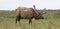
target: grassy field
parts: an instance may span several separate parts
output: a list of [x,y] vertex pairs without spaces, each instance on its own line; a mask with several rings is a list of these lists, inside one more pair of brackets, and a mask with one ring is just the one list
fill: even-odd
[[47,10],[47,12],[48,13],[44,14],[45,19],[42,20],[42,19],[37,20],[33,19],[32,21],[32,25],[29,25],[28,22],[30,20],[24,20],[26,19],[21,20],[21,27],[18,23],[16,26],[15,21],[15,11],[8,11],[0,10],[0,29],[60,29],[60,10]]

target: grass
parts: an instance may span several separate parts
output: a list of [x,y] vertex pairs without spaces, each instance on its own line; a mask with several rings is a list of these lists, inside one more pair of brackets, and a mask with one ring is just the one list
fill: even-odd
[[[41,18],[40,20],[36,20],[34,19],[32,20],[32,25],[29,25],[28,22],[29,20],[25,20],[24,18],[23,20],[21,19],[21,26],[19,24],[17,24],[17,27],[15,23],[15,11],[5,11],[3,10],[3,11],[2,10],[0,11],[0,29],[60,29],[60,17],[58,18],[58,16],[57,15],[59,15],[60,16],[59,14],[60,14],[59,10],[56,11],[56,10],[49,10],[47,11],[47,14],[44,14],[45,19],[42,20]],[[57,14],[57,15],[56,14]],[[56,16],[57,16],[57,17]]]

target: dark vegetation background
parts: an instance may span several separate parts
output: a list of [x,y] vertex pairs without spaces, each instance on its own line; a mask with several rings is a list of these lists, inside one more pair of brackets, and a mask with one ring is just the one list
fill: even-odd
[[[21,20],[22,27],[21,25],[20,27],[18,23],[18,26],[15,26],[15,11],[13,9],[12,11],[6,10],[0,10],[0,29],[60,29],[60,10],[47,10],[47,12],[48,13],[44,14],[45,19],[44,20],[40,19],[41,20],[34,20],[33,18],[32,23],[33,21],[32,26],[28,25],[28,20],[22,19],[24,20]],[[38,12],[42,12],[42,10],[37,10]]]

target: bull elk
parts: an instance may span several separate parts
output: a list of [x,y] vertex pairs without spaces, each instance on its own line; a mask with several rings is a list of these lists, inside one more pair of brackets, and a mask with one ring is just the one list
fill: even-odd
[[43,15],[40,13],[38,13],[35,9],[35,5],[33,10],[33,8],[22,7],[18,7],[16,10],[16,23],[19,22],[20,24],[20,20],[23,18],[24,19],[29,19],[29,24],[32,24],[32,18],[43,19],[44,19]]

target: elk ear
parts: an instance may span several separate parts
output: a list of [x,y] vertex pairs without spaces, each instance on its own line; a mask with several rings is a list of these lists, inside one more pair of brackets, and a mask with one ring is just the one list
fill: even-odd
[[43,15],[43,13],[39,13],[39,15]]

